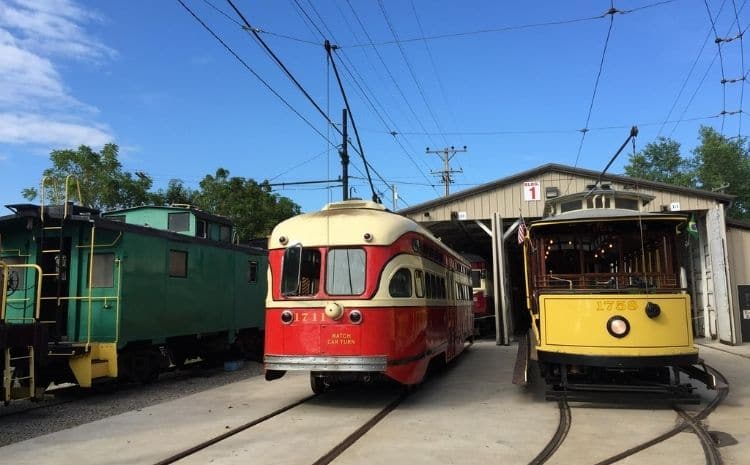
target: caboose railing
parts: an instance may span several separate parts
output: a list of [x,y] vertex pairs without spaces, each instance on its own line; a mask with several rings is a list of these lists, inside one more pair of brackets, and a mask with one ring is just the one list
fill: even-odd
[[[2,303],[0,306],[0,321],[33,322],[39,320],[42,283],[42,272],[41,267],[35,264],[8,264],[0,261],[0,269],[3,277],[2,288]],[[27,317],[24,309],[24,316],[8,318],[6,309],[9,304],[16,303],[23,303],[25,308],[31,298],[12,298],[6,295],[11,269],[24,269],[22,270],[32,269],[36,271],[35,288],[35,297],[32,306],[32,316]]]

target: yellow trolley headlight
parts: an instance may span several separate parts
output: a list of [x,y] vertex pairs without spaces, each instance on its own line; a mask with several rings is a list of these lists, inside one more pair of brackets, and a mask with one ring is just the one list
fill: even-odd
[[629,333],[630,327],[628,320],[621,316],[615,315],[609,319],[606,326],[608,331],[611,336],[618,338],[623,338]]

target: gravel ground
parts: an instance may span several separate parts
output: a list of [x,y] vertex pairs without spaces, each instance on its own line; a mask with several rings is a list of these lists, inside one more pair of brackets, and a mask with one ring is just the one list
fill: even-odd
[[208,369],[196,368],[163,373],[157,381],[149,385],[119,384],[114,382],[102,383],[89,390],[80,389],[76,387],[63,389],[40,402],[36,403],[25,401],[15,402],[5,408],[0,403],[0,446],[3,446],[126,412],[138,409],[263,374],[262,364],[246,361],[238,371],[227,372],[219,368]]

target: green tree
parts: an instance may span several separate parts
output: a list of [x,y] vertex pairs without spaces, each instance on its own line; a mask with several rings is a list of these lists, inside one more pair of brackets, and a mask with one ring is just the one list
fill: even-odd
[[196,203],[196,196],[198,195],[199,191],[191,189],[185,185],[183,181],[179,179],[171,179],[166,189],[160,189],[156,192],[151,194],[151,203],[155,205],[163,205],[186,204],[191,205]]
[[700,145],[693,150],[696,179],[700,188],[712,191],[719,191],[736,196],[732,206],[727,212],[728,216],[735,218],[750,218],[750,157],[747,146],[747,139],[743,137],[730,139],[717,132],[714,128],[703,126],[699,129]]
[[200,189],[194,198],[195,204],[208,212],[225,216],[233,220],[241,241],[268,235],[274,226],[285,219],[299,214],[301,210],[299,205],[287,198],[271,193],[271,189],[267,182],[259,183],[252,179],[239,177],[231,177],[228,170],[219,167],[214,175],[206,175],[199,184]]
[[628,176],[689,187],[695,187],[693,167],[689,160],[683,159],[680,153],[680,144],[672,139],[661,137],[655,142],[648,143],[642,151],[630,156],[629,162],[625,167],[625,172]]
[[[136,175],[124,171],[118,157],[118,145],[110,143],[105,145],[100,152],[93,151],[90,147],[82,145],[76,150],[53,150],[49,156],[53,166],[44,170],[43,175],[47,180],[45,184],[45,204],[64,202],[66,177],[72,174],[79,184],[82,198],[77,200],[75,183],[71,182],[69,188],[69,200],[75,200],[86,206],[106,210],[148,204],[150,200],[149,190],[152,185],[151,179],[142,173]],[[33,200],[40,195],[37,187],[23,189],[22,195],[29,200]]]

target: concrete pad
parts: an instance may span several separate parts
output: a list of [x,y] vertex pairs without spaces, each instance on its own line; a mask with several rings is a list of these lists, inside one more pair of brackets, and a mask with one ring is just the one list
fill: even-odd
[[176,400],[108,418],[0,448],[0,463],[17,465],[53,463],[57,465],[145,464],[154,463],[200,442],[223,433],[228,429],[243,424],[311,394],[308,374],[289,374],[278,381],[268,382],[258,377],[195,394]]
[[458,464],[465,465],[495,463],[528,463],[545,445],[556,429],[558,420],[557,404],[544,401],[538,387],[524,388],[511,384],[516,347],[495,346],[494,343],[482,342],[473,346],[443,373],[427,381],[425,385],[334,462],[338,465],[358,464],[389,465],[407,463],[411,465],[428,464]]

